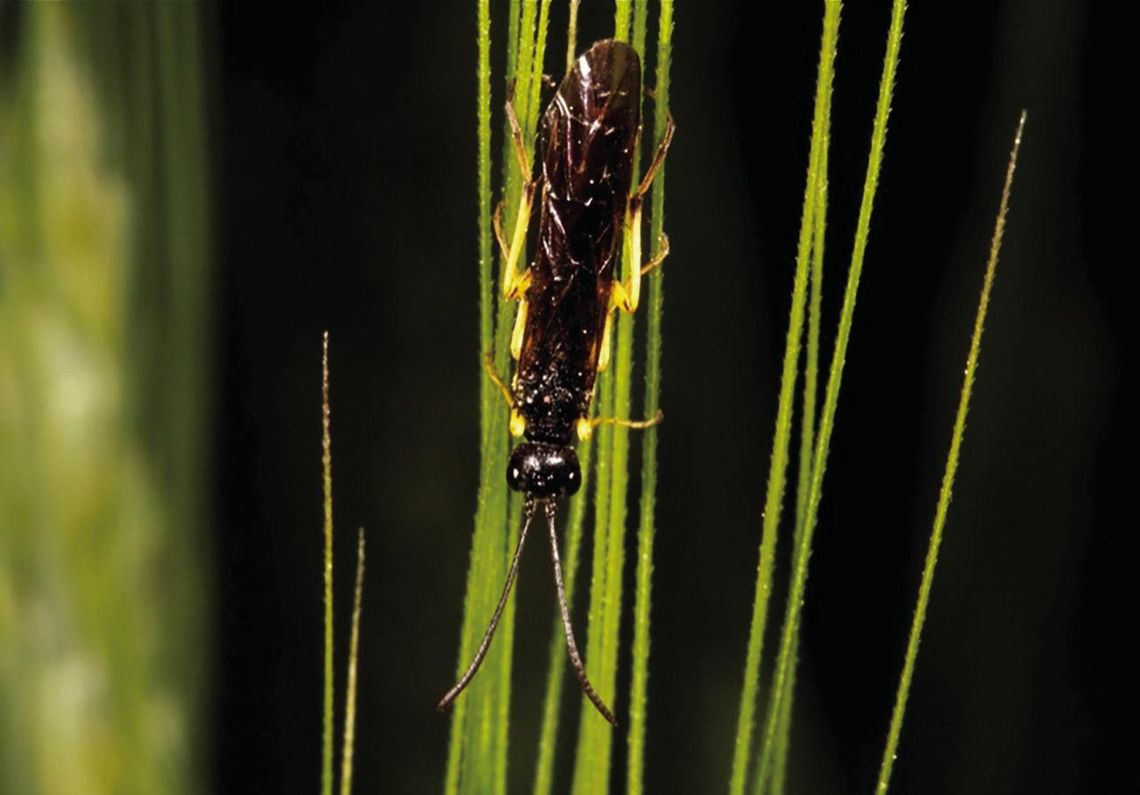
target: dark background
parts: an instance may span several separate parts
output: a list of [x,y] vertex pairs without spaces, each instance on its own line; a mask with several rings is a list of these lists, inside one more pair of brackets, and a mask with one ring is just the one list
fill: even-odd
[[[1136,663],[1118,644],[1129,610],[1120,538],[1133,528],[1115,519],[1127,492],[1118,417],[1122,411],[1123,261],[1109,240],[1123,210],[1111,200],[1120,115],[1094,89],[1117,82],[1104,7],[1079,2],[1013,0],[986,4],[916,3],[909,11],[887,147],[808,582],[789,791],[827,793],[872,791],[945,457],[1008,148],[1021,107],[1030,114],[963,454],[893,783],[896,793],[1121,792],[1140,788],[1127,737],[1112,726],[1132,712],[1122,681]],[[475,14],[473,4],[390,2],[351,7],[210,5],[206,51],[215,53],[212,140],[219,192],[216,489],[214,785],[224,792],[314,791],[319,773],[321,645],[319,361],[321,330],[332,338],[334,471],[340,606],[349,605],[354,527],[369,531],[356,763],[358,791],[426,793],[441,787],[449,722],[432,708],[454,674],[478,470],[475,137]],[[678,3],[670,99],[679,130],[668,162],[665,356],[647,770],[649,792],[720,792],[728,780],[807,151],[822,4],[739,2]],[[834,101],[825,334],[831,340],[853,234],[889,13],[887,0],[844,8]],[[553,598],[545,555],[528,555],[521,572],[512,723],[512,790],[529,789]],[[583,45],[611,32],[611,4],[585,0],[578,39]],[[565,4],[554,3],[547,71],[561,73]],[[503,52],[503,3],[494,3],[493,51]],[[337,639],[343,651],[348,610],[340,610]],[[495,79],[496,130],[503,85]],[[582,700],[567,691],[571,717]]]

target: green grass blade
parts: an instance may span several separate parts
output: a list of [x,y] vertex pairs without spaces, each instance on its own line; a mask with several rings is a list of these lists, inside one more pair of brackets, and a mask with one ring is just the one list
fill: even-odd
[[915,609],[876,788],[877,795],[886,795],[897,751],[902,724],[935,572],[939,550],[951,498],[980,351],[981,341],[1005,226],[1013,178],[1027,113],[1022,111],[1010,153],[988,260],[973,329],[957,411]]
[[755,593],[750,627],[729,790],[732,795],[743,795],[752,749],[752,737],[762,654],[772,586],[772,574],[779,522],[784,494],[788,453],[791,435],[792,415],[805,308],[810,254],[823,148],[826,144],[825,121],[829,116],[833,72],[838,33],[840,3],[836,0],[828,0],[825,5],[808,171],[805,188],[795,272],[769,473]]
[[[481,469],[457,665],[457,674],[462,673],[474,649],[483,625],[489,615],[490,590],[499,549],[505,538],[505,503],[497,501],[493,473],[500,437],[506,429],[502,406],[479,363],[481,411]],[[477,185],[479,200],[480,257],[487,256],[480,263],[480,358],[486,351],[494,349],[495,327],[499,312],[491,252],[490,120],[491,116],[490,81],[490,23],[489,0],[476,0],[478,61],[477,138],[479,150]],[[470,787],[475,771],[463,769],[464,761],[477,738],[473,727],[483,710],[482,691],[487,686],[478,681],[452,707],[448,754],[444,790],[449,795],[458,794],[461,780]],[[517,30],[517,1],[512,8],[512,26]]]
[[334,687],[333,654],[333,537],[331,457],[331,416],[329,394],[329,334],[325,331],[322,340],[322,458],[323,519],[324,556],[323,565],[324,599],[324,644],[321,789],[322,795],[333,795],[333,697]]
[[646,45],[648,10],[648,0],[635,0],[633,7],[633,16],[631,32],[631,43],[641,57],[643,73],[646,66],[645,56],[647,52]]
[[529,107],[531,115],[530,139],[533,139],[536,132],[540,106],[542,82],[549,15],[550,0],[541,0],[538,25],[539,34],[535,43],[530,82],[530,92]]
[[806,519],[793,560],[793,569],[772,690],[774,703],[770,708],[763,738],[759,779],[762,787],[770,769],[775,737],[775,723],[781,713],[781,707],[804,595],[812,537],[817,517],[828,453],[864,258],[873,206],[885,144],[888,118],[896,73],[906,6],[905,0],[894,0],[863,193],[835,344],[833,352],[813,460],[813,468],[806,509]]
[[[592,592],[586,663],[597,693],[613,708],[616,688],[622,603],[628,485],[629,429],[618,426],[604,426],[599,439],[599,484],[596,513],[595,564],[603,566],[603,571],[595,571]],[[613,728],[588,707],[580,714],[579,745],[574,781],[574,792],[602,795],[608,791],[613,735]],[[618,312],[614,316],[614,347],[609,374],[603,381],[600,411],[604,416],[629,417],[631,407],[634,316]],[[634,15],[641,15],[640,31],[644,37],[644,10],[628,0],[619,0],[615,5],[615,39],[629,40]],[[622,253],[622,276],[626,275],[632,266],[627,238]]]
[[[457,670],[460,674],[467,665],[497,601],[518,530],[519,502],[509,503],[502,477],[508,456],[507,409],[494,390],[483,384],[480,389],[482,412],[480,481]],[[510,686],[515,607],[513,595],[503,614],[496,639],[483,664],[482,671],[453,707],[445,792],[505,792],[510,705]],[[506,76],[514,84],[514,98],[527,149],[532,149],[537,116],[538,86],[534,76],[541,75],[541,56],[544,51],[549,0],[544,0],[541,16],[536,0],[514,0],[509,7]],[[489,236],[491,199],[490,174],[490,21],[488,0],[477,0],[479,67],[478,135],[481,161],[486,156],[487,168],[479,174],[480,216],[481,253],[490,262],[491,241]],[[481,263],[481,335],[486,331],[487,307],[491,307],[490,349],[497,370],[505,377],[509,364],[509,336],[516,305],[500,296],[495,275]],[[503,190],[507,228],[514,226],[523,178],[515,164],[510,135],[505,134],[503,148]]]
[[477,80],[477,174],[479,257],[479,365],[477,373],[480,388],[481,449],[486,450],[489,444],[490,418],[498,398],[495,388],[484,372],[481,359],[493,346],[493,315],[495,302],[492,269],[493,262],[491,168],[491,96],[490,43],[490,0],[477,0],[477,51],[478,55]]
[[358,529],[357,561],[348,664],[346,680],[345,709],[345,718],[343,736],[340,795],[350,795],[352,788],[357,690],[357,680],[359,653],[359,630],[362,608],[363,588],[365,568],[365,540],[363,527]]
[[[496,732],[494,740],[497,753],[494,757],[493,792],[506,793],[507,777],[511,683],[512,678],[516,601],[512,597],[504,611],[497,640],[503,650],[500,654],[498,676],[498,694],[494,704],[496,712],[494,728]],[[518,542],[522,512],[522,501],[518,493],[510,493],[508,497],[507,542],[504,548],[511,555]]]
[[[596,667],[590,664],[596,659],[602,640],[607,571],[606,563],[609,540],[608,510],[611,479],[609,475],[612,464],[612,426],[602,425],[594,435],[596,488],[594,503],[594,532],[591,568],[591,582],[585,655],[583,660],[588,672],[596,672]],[[584,700],[579,715],[579,723],[572,791],[577,795],[592,795],[593,776],[600,753],[597,721],[604,722]],[[599,375],[597,391],[597,411],[599,415],[613,414],[614,380],[610,371]],[[609,694],[599,691],[603,699],[609,699]],[[599,682],[593,681],[596,690]]]
[[[519,89],[527,91],[527,100],[520,120],[529,162],[534,163],[534,143],[539,113],[539,103],[548,26],[550,0],[543,0],[537,10],[537,28],[535,21],[536,8],[534,0],[527,0],[523,7],[521,31],[525,37],[521,44],[517,73],[529,75],[528,81]],[[498,642],[500,647],[495,722],[495,744],[493,792],[506,793],[516,600],[513,594],[503,615]],[[522,501],[518,493],[510,493],[507,526],[507,543],[503,549],[502,565],[505,571],[517,540],[522,513]],[[505,316],[501,325],[500,349],[503,360],[509,362],[509,336],[517,306],[514,302],[502,300]],[[509,444],[502,436],[502,459],[492,474],[501,495],[506,493],[503,478]],[[499,371],[507,373],[506,366]],[[519,174],[520,183],[525,175]]]
[[[657,427],[650,427],[644,431],[642,454],[642,484],[639,516],[630,703],[629,747],[626,795],[639,795],[644,791],[645,735],[646,727],[650,616],[657,475]],[[663,268],[648,276],[647,292],[646,381],[643,417],[653,417],[660,407],[663,291]],[[673,8],[672,0],[662,0],[659,19],[655,89],[656,95],[654,141],[662,140],[668,118]],[[664,228],[665,165],[657,172],[651,196],[650,239],[656,253]]]
[[572,70],[576,57],[577,35],[577,24],[580,0],[570,0],[569,10],[568,33],[565,71],[568,73]]
[[[549,795],[553,788],[554,764],[566,667],[566,656],[564,634],[560,617],[556,615],[552,623],[548,655],[549,663],[537,757],[533,795]],[[573,604],[577,571],[580,558],[584,522],[591,485],[594,443],[588,440],[579,444],[578,453],[582,470],[582,481],[578,497],[570,501],[565,547],[565,591],[568,604]]]
[[[794,544],[797,548],[806,517],[806,505],[811,473],[815,428],[821,322],[821,304],[827,207],[829,130],[830,117],[825,119],[824,144],[820,163],[812,251],[812,263],[809,282],[807,343],[805,351],[805,379],[802,400],[802,420],[797,482]],[[795,688],[795,674],[798,655],[799,632],[797,628],[792,650],[792,663],[786,680],[781,712],[777,726],[775,754],[771,791],[775,795],[783,795],[786,779],[786,767],[792,718],[792,694]]]
[[632,15],[632,0],[615,0],[615,21],[613,38],[618,40],[629,41],[630,37],[630,30]]

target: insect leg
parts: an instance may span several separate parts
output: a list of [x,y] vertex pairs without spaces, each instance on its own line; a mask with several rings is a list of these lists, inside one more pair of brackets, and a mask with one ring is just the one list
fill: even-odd
[[671,113],[667,115],[665,131],[662,139],[658,146],[653,159],[642,180],[636,192],[635,196],[640,199],[647,195],[653,180],[664,161],[666,155],[671,144],[675,131],[675,124]]
[[612,314],[607,314],[604,325],[599,354],[597,369],[599,373],[604,372],[608,368],[611,356]]
[[553,567],[568,654],[573,668],[582,690],[602,716],[612,725],[617,726],[616,718],[594,689],[588,678],[575,641],[564,588],[555,524],[555,504],[552,500],[546,503],[546,512]]
[[[535,181],[531,179],[531,169],[525,148],[521,129],[514,109],[512,99],[507,100],[506,109],[516,159],[524,179],[523,192],[518,211],[513,236],[504,258],[502,284],[503,295],[510,299],[517,299],[522,297],[529,283],[529,271],[518,272],[517,266],[525,245],[525,241],[536,185]],[[499,237],[502,245],[503,236]],[[501,222],[497,226],[501,230]]]
[[510,347],[512,358],[517,361],[521,353],[522,345],[525,332],[525,327],[528,305],[527,301],[525,298],[520,302],[511,336]]
[[437,710],[442,711],[448,707],[469,683],[478,670],[485,657],[496,630],[518,572],[519,562],[530,524],[534,514],[535,504],[533,500],[527,500],[524,511],[524,519],[519,538],[500,599],[487,629],[472,661],[460,679],[441,699],[437,706]]
[[[487,352],[484,356],[484,368],[488,376],[500,391],[510,410],[509,429],[511,435],[517,437],[522,435],[525,431],[525,419],[515,405],[512,393],[500,377],[495,368],[491,352]],[[520,313],[524,311],[526,305],[525,300],[520,308]]]
[[497,204],[492,218],[494,231],[501,253],[502,258],[504,262],[510,257],[510,245],[506,239],[502,224],[503,224],[502,214],[504,202],[501,199]]
[[591,437],[594,429],[599,425],[613,425],[635,429],[644,429],[658,425],[663,421],[663,412],[659,409],[653,417],[643,420],[631,420],[626,418],[608,417],[580,418],[577,423],[576,430],[580,440],[585,441]]
[[659,242],[658,251],[651,260],[641,267],[641,275],[643,276],[660,266],[670,253],[670,245],[668,236],[662,232]]
[[510,391],[501,378],[496,370],[491,352],[489,351],[484,354],[484,368],[488,376],[499,390],[509,407],[513,407],[514,403],[512,395]]
[[[642,210],[644,199],[650,188],[653,180],[663,163],[676,129],[670,114],[667,119],[664,135],[658,146],[653,159],[634,195],[629,200],[626,231],[628,235],[632,262],[641,263],[641,244]],[[639,266],[630,273],[625,284],[618,283],[614,285],[612,305],[627,312],[634,312],[639,304],[641,276],[661,264],[668,253],[667,239],[663,236],[658,254],[644,266]]]

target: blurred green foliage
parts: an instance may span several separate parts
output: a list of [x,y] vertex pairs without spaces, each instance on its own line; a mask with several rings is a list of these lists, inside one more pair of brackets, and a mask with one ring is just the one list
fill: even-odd
[[7,4],[0,11],[0,793],[152,793],[194,791],[202,760],[198,693],[205,681],[204,598],[205,514],[203,504],[207,276],[209,232],[198,9],[195,4]]

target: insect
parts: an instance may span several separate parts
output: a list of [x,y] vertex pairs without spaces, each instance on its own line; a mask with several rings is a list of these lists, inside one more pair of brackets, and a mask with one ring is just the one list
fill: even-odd
[[[487,371],[510,406],[510,433],[525,438],[510,455],[507,473],[508,487],[525,495],[523,525],[496,611],[468,669],[437,705],[443,711],[471,681],[485,657],[513,585],[529,527],[540,504],[547,520],[552,561],[568,655],[583,692],[608,722],[617,722],[590,682],[576,645],[565,595],[555,527],[558,499],[576,494],[581,484],[581,473],[573,442],[588,438],[597,425],[607,423],[642,429],[661,421],[661,415],[643,421],[589,416],[596,376],[608,366],[613,310],[633,312],[639,304],[641,276],[658,266],[669,252],[664,236],[658,254],[644,266],[633,268],[625,283],[617,280],[616,270],[625,234],[635,263],[641,262],[641,213],[643,201],[672,141],[674,127],[671,117],[644,178],[630,193],[640,125],[641,81],[639,56],[628,43],[605,39],[587,49],[561,83],[542,118],[542,172],[534,181],[512,102],[506,104],[515,157],[526,180],[512,240],[506,241],[498,210],[494,224],[504,260],[502,287],[504,296],[520,303],[509,346],[516,366],[511,389],[502,382],[487,356]],[[541,191],[538,243],[532,264],[522,272],[516,268],[523,252],[534,196]]]

